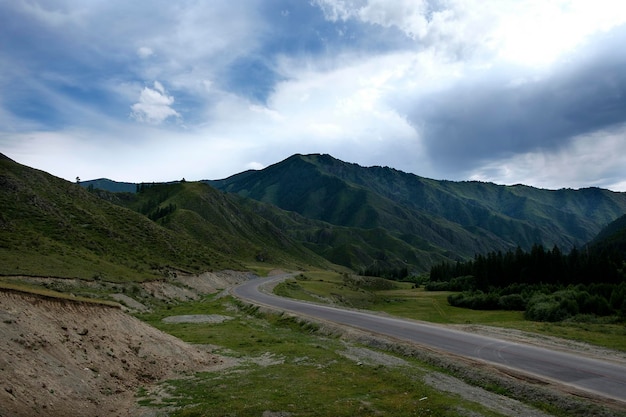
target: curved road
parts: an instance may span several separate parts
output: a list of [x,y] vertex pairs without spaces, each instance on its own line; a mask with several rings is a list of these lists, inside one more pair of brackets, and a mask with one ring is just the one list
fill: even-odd
[[352,327],[363,330],[430,347],[442,351],[472,359],[487,362],[556,382],[611,399],[626,403],[626,365],[594,359],[554,350],[487,337],[420,322],[376,315],[361,311],[348,310],[284,298],[260,290],[261,285],[270,285],[292,275],[287,274],[268,278],[251,280],[232,289],[233,295],[251,302]]

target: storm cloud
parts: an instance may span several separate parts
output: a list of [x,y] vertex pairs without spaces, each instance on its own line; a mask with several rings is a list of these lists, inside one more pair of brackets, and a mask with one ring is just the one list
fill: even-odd
[[620,52],[626,41],[626,5],[616,0],[559,0],[540,2],[528,0],[406,0],[224,1],[133,1],[26,0],[0,3],[0,153],[67,179],[105,177],[125,181],[222,178],[250,168],[262,168],[296,153],[329,153],[343,160],[364,165],[385,165],[427,177],[457,180],[473,179],[506,184],[519,183],[549,188],[597,186],[626,191],[626,55]]
[[461,167],[469,170],[479,161],[492,160],[516,154],[539,151],[555,152],[570,143],[574,138],[600,130],[613,129],[626,122],[626,55],[614,53],[626,42],[626,28],[621,28],[597,40],[559,66],[539,74],[520,74],[517,79],[515,69],[497,68],[481,74],[479,79],[465,79],[447,89],[420,98],[408,112],[409,118],[421,133],[430,158],[451,167]]

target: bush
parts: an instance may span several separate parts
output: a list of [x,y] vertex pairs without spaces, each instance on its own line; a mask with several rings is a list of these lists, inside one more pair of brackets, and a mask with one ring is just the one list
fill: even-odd
[[612,314],[612,310],[611,307],[605,298],[599,295],[593,295],[584,300],[581,306],[581,312],[589,314],[594,314],[600,316],[604,316]]
[[456,277],[448,281],[434,281],[428,282],[425,286],[426,291],[472,291],[475,287],[475,278],[469,274],[468,276],[464,276]]
[[553,295],[548,295],[540,294],[531,298],[525,312],[524,317],[529,320],[547,322],[554,322],[563,320],[568,317],[566,311],[560,308],[560,302],[556,300]]
[[425,290],[430,291],[449,291],[450,286],[450,282],[440,281],[436,281],[434,282],[429,282],[424,286]]
[[506,310],[524,311],[526,308],[526,303],[524,299],[521,294],[510,294],[499,297],[498,304],[501,309]]
[[495,310],[499,308],[498,302],[499,298],[498,294],[492,293],[484,293],[480,290],[475,292],[464,292],[448,296],[448,303],[453,306],[467,308],[477,310]]
[[536,294],[529,300],[525,314],[525,318],[529,320],[551,322],[562,321],[579,313],[579,306],[576,300],[576,292],[568,289],[563,291],[558,291],[550,295],[542,294]]

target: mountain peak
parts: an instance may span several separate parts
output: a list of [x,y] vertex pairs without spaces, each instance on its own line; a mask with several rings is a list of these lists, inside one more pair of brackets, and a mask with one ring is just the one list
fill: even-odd
[[[334,253],[332,261],[353,267],[369,262],[381,263],[380,256],[388,262],[394,256],[415,266],[422,262],[431,263],[442,258],[461,259],[496,250],[507,250],[520,246],[529,250],[535,243],[550,247],[557,245],[565,249],[585,244],[597,234],[601,227],[626,212],[626,193],[611,193],[604,190],[565,190],[558,192],[523,186],[507,187],[491,183],[442,181],[425,178],[386,167],[363,167],[357,164],[344,162],[329,155],[315,154],[296,154],[263,170],[247,173],[211,183],[218,188],[264,202],[318,221],[326,222],[335,235],[331,236],[328,231],[307,237],[309,244],[317,244],[321,253]],[[338,236],[338,228],[351,228],[352,239],[361,239],[361,244],[347,243],[350,238]],[[366,254],[366,245],[376,249]]]

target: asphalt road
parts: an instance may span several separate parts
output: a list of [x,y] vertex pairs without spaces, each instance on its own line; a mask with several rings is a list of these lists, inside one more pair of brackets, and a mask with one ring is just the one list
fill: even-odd
[[361,311],[349,310],[328,306],[303,302],[274,295],[269,292],[261,292],[259,287],[285,278],[287,274],[270,278],[251,280],[231,290],[235,296],[263,305],[332,322],[426,346],[449,353],[502,366],[603,396],[626,403],[626,365],[595,359],[540,347],[502,340],[415,321],[377,315]]

